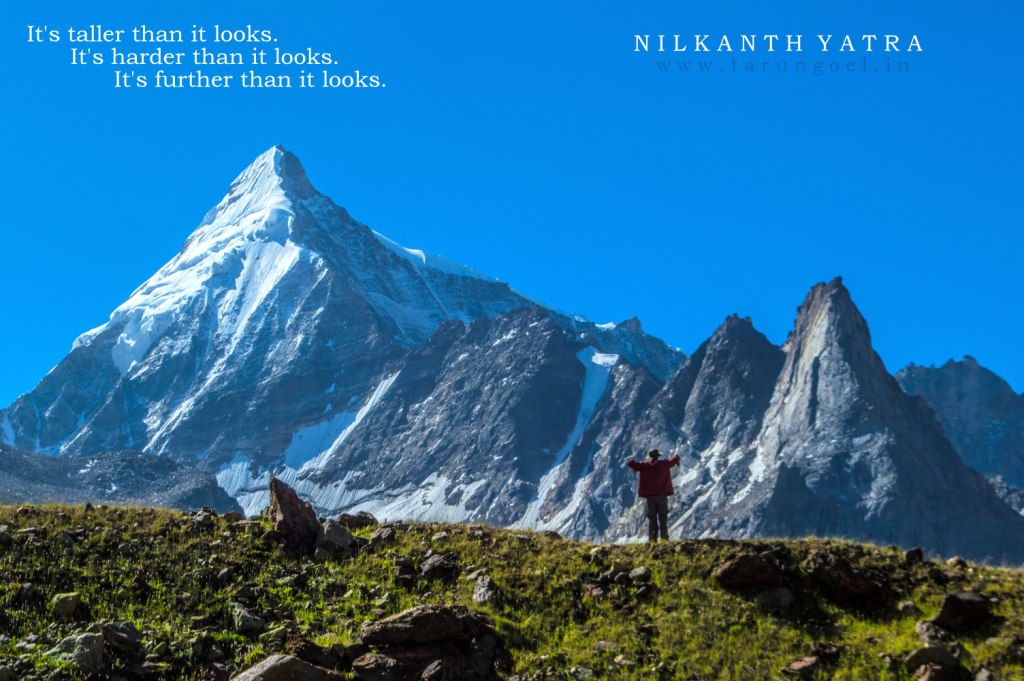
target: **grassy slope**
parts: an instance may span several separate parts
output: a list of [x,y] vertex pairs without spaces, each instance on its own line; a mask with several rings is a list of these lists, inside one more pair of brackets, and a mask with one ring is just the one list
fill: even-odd
[[[1024,572],[973,565],[941,569],[957,573],[950,583],[939,586],[926,575],[932,564],[905,565],[901,551],[831,541],[763,542],[689,541],[664,544],[602,547],[593,557],[593,545],[543,536],[484,528],[483,536],[473,536],[465,525],[399,525],[397,540],[344,561],[319,563],[292,557],[259,541],[265,526],[231,525],[219,518],[214,527],[199,531],[184,514],[162,510],[47,506],[26,508],[0,507],[0,526],[8,525],[7,541],[0,537],[0,631],[10,637],[0,644],[0,661],[21,654],[14,645],[34,633],[56,640],[89,623],[55,622],[47,603],[57,592],[80,591],[94,620],[131,620],[145,633],[148,651],[167,643],[168,678],[201,678],[200,661],[191,657],[191,641],[203,630],[227,652],[226,666],[234,672],[280,647],[233,633],[225,608],[234,590],[247,584],[260,602],[257,612],[277,624],[293,620],[298,634],[321,645],[350,642],[363,623],[423,603],[462,604],[489,615],[510,649],[514,674],[552,672],[547,678],[569,678],[568,670],[577,665],[593,669],[599,678],[776,679],[787,662],[809,653],[815,641],[829,641],[844,646],[839,664],[820,677],[840,679],[897,679],[907,674],[889,670],[881,653],[903,654],[920,646],[914,633],[914,622],[934,615],[945,593],[971,587],[998,598],[996,612],[1007,619],[998,630],[961,640],[973,657],[972,667],[984,665],[1000,679],[1024,679],[1021,661],[1007,654],[1014,632],[1024,632]],[[710,572],[742,548],[784,545],[798,563],[810,550],[828,550],[887,579],[902,599],[913,599],[924,614],[898,615],[892,607],[868,616],[809,596],[785,619],[762,613],[749,601],[718,588]],[[485,567],[502,595],[483,607],[472,601],[473,582],[462,577],[445,583],[419,578],[406,588],[395,584],[395,557],[411,557],[417,564],[429,548],[453,556],[464,575]],[[585,596],[587,586],[612,564],[628,567],[648,566],[653,572],[654,593],[638,598],[634,586],[614,586],[607,597]],[[25,604],[15,596],[21,583],[34,583],[39,596]],[[88,536],[69,547],[59,531],[86,528]],[[302,570],[311,577],[303,589],[278,581]],[[43,655],[44,645],[30,655],[40,671],[59,667]],[[234,575],[219,584],[211,575],[233,565]],[[30,526],[41,528],[35,540],[16,532]],[[598,641],[614,642],[615,650],[603,650]],[[432,539],[442,529],[448,537]]]

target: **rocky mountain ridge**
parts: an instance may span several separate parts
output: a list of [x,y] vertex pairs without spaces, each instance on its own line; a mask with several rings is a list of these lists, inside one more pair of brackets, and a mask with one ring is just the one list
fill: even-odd
[[613,542],[639,536],[642,511],[624,458],[656,447],[683,457],[670,519],[675,535],[732,537],[824,535],[911,546],[998,562],[1024,563],[1024,518],[1008,506],[981,475],[963,463],[925,400],[905,394],[874,352],[866,323],[840,279],[814,286],[797,312],[793,331],[781,348],[770,343],[749,321],[732,315],[690,358],[645,333],[637,320],[600,325],[538,305],[502,283],[442,258],[399,246],[370,230],[313,188],[294,155],[274,147],[245,169],[177,255],[113,313],[108,323],[78,338],[71,353],[30,392],[0,412],[0,435],[16,447],[78,460],[124,449],[160,456],[210,477],[250,515],[265,507],[270,477],[282,478],[324,514],[366,511],[387,519],[482,522]]

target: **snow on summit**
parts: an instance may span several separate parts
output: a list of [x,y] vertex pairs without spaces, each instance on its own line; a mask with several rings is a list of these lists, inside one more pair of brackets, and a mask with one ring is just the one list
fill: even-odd
[[[235,321],[227,331],[235,338],[251,312],[300,259],[321,261],[319,256],[294,240],[293,226],[299,204],[320,204],[326,199],[312,187],[298,158],[276,145],[261,154],[231,182],[227,195],[206,215],[198,228],[188,237],[181,252],[159,270],[114,311],[109,322],[78,337],[73,347],[86,344],[111,325],[124,326],[112,352],[115,365],[124,376],[147,354],[157,339],[169,328],[176,312],[198,296],[211,295],[223,310],[222,321]],[[497,283],[498,280],[447,259],[418,250],[405,248],[374,231],[373,235],[386,248],[411,263],[418,272],[425,270]],[[421,323],[429,333],[436,324],[432,319]],[[243,298],[241,310],[233,310],[231,303]],[[316,212],[323,213],[318,205],[309,206]],[[470,316],[455,313],[455,318],[466,319]]]

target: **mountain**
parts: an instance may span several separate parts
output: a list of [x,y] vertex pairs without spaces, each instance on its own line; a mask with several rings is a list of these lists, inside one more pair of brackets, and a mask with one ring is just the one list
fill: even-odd
[[186,510],[207,506],[221,512],[242,510],[238,504],[219,487],[212,475],[177,463],[168,458],[133,451],[107,452],[84,458],[56,457],[22,451],[0,444],[0,505],[34,501],[147,505]]
[[[732,315],[689,357],[644,332],[637,319],[600,325],[551,309],[470,268],[421,251],[405,249],[359,223],[312,186],[296,157],[276,146],[243,171],[174,258],[115,309],[107,323],[79,337],[68,355],[31,391],[0,412],[0,434],[9,445],[71,461],[69,470],[84,470],[86,461],[122,458],[125,466],[153,466],[151,456],[216,483],[250,515],[265,507],[270,477],[282,478],[325,515],[366,510],[382,518],[481,522],[612,542],[642,535],[643,515],[625,459],[656,447],[683,457],[670,521],[675,535],[739,537],[823,535],[911,546],[998,562],[1024,562],[1024,518],[1008,506],[983,476],[963,463],[925,400],[905,393],[872,349],[869,328],[840,280],[815,285],[797,312],[794,330],[778,348],[745,319]],[[125,479],[121,494],[136,499],[150,494],[146,481]]]
[[[0,432],[7,443],[22,449],[76,457],[117,450],[142,450],[212,471],[243,458],[259,469],[305,460],[322,452],[360,419],[390,375],[389,367],[431,337],[443,322],[483,320],[535,304],[503,283],[440,257],[400,246],[362,225],[312,186],[296,156],[277,146],[261,155],[233,181],[225,198],[207,214],[178,254],[115,310],[107,323],[78,337],[69,355],[32,390],[0,413]],[[599,325],[550,311],[560,328],[604,352],[618,353],[667,377],[684,355],[643,332],[638,322]]]
[[[839,536],[903,545],[920,545],[942,554],[960,553],[996,561],[1020,562],[1024,555],[1024,519],[1002,502],[983,476],[963,463],[925,401],[904,393],[871,347],[869,329],[840,280],[815,286],[799,309],[794,329],[781,349],[775,348],[745,320],[731,318],[670,378],[643,417],[634,436],[634,450],[646,441],[683,455],[685,471],[678,478],[677,511],[672,528],[683,535],[735,537],[784,536]],[[614,533],[628,534],[633,518],[628,516]]]
[[950,360],[940,367],[925,367],[911,364],[896,374],[896,378],[907,393],[922,396],[936,412],[948,437],[966,463],[982,473],[1001,477],[1013,487],[1024,488],[1024,395],[1015,393],[1006,381],[981,365],[972,357],[967,356],[961,361]]

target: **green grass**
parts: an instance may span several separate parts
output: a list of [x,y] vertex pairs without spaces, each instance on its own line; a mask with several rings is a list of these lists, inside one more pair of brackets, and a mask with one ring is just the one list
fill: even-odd
[[[915,622],[935,615],[945,594],[970,587],[997,599],[995,610],[1005,620],[998,629],[960,639],[969,654],[969,667],[987,667],[999,680],[1024,679],[1020,656],[1013,644],[1013,633],[1024,632],[1024,575],[1020,571],[969,564],[963,568],[938,567],[956,574],[948,584],[937,584],[929,575],[936,563],[906,564],[901,551],[830,540],[734,542],[708,540],[603,547],[592,556],[593,545],[533,533],[485,529],[480,537],[461,525],[399,524],[397,540],[345,560],[320,563],[292,556],[259,540],[267,525],[232,525],[219,518],[212,528],[197,529],[184,514],[165,510],[54,506],[0,507],[0,526],[9,526],[0,543],[0,634],[0,666],[26,655],[44,679],[55,670],[72,679],[75,673],[44,656],[51,643],[100,620],[129,620],[145,633],[145,649],[167,665],[166,678],[202,678],[211,643],[226,655],[221,662],[233,673],[283,648],[280,641],[234,634],[226,605],[240,588],[248,590],[258,603],[255,613],[323,647],[351,643],[364,623],[422,604],[460,604],[487,615],[505,642],[510,662],[504,674],[531,678],[570,679],[573,667],[586,667],[605,679],[773,679],[791,661],[810,652],[815,642],[828,641],[843,648],[838,663],[817,676],[838,679],[907,679],[903,669],[890,670],[882,654],[901,655],[920,646],[914,632]],[[863,612],[839,607],[808,590],[785,617],[763,613],[748,599],[721,589],[711,575],[714,568],[742,550],[786,549],[797,566],[813,551],[832,553],[887,582],[898,600],[913,600],[922,614],[898,614],[893,603]],[[429,548],[447,554],[460,566],[460,576],[448,582],[417,578],[407,586],[396,584],[396,559],[411,558],[417,565]],[[610,566],[650,567],[653,589],[642,595],[634,585],[611,585],[604,596],[588,595],[588,587]],[[54,594],[79,591],[92,613],[89,622],[55,621],[48,606]],[[499,591],[497,600],[482,606],[472,602],[473,582],[463,577],[478,568],[485,568]],[[15,646],[34,634],[47,640],[29,653]],[[84,528],[86,537],[68,546],[60,532]],[[25,602],[17,593],[25,582],[35,585],[37,596]],[[310,579],[300,588],[284,579],[300,572]],[[41,528],[34,539],[17,533],[28,526]],[[223,582],[213,577],[227,566],[233,575]],[[431,540],[442,529],[448,538]],[[355,532],[366,538],[372,529]]]

